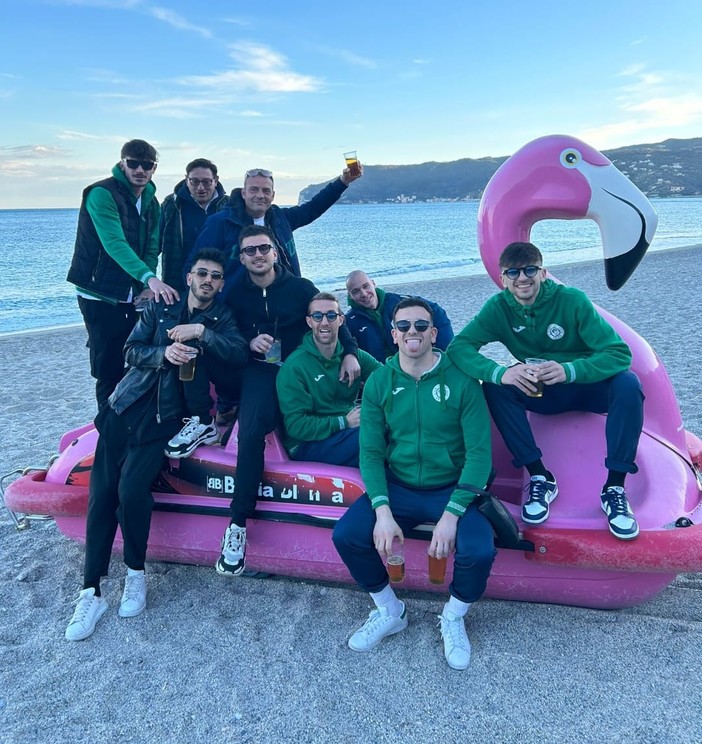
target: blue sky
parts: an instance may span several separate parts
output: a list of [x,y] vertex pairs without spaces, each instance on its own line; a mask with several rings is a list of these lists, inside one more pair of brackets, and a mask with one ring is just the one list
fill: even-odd
[[239,186],[247,167],[266,167],[276,172],[277,203],[295,203],[300,188],[341,173],[344,150],[357,149],[363,163],[398,164],[509,154],[533,138],[552,133],[575,134],[599,149],[666,139],[702,136],[702,57],[699,53],[702,6],[698,1],[591,0],[587,3],[451,0],[442,3],[383,0],[343,3],[269,0],[258,4],[215,0],[24,0],[5,4],[0,33],[0,208],[78,207],[82,187],[108,174],[124,141],[137,137],[153,142],[161,155],[155,179],[161,199],[170,191],[191,158],[205,156],[217,163],[226,190]]

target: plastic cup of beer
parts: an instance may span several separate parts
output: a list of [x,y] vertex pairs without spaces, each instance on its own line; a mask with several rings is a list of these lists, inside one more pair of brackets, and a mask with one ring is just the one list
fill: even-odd
[[179,381],[188,382],[194,379],[196,359],[198,352],[195,348],[191,351],[187,353],[190,357],[189,361],[179,366]]
[[430,584],[441,585],[445,582],[445,578],[447,565],[447,558],[438,558],[428,553],[428,576]]
[[352,176],[356,176],[360,175],[360,165],[357,156],[357,151],[350,151],[343,154],[346,162],[346,166],[349,170]]
[[396,537],[393,541],[391,552],[387,559],[387,569],[389,578],[391,583],[399,583],[404,580],[405,572],[405,562],[403,545]]
[[[531,397],[543,397],[543,381],[536,379],[538,380],[532,383],[536,386],[536,392],[527,394]],[[548,361],[540,358],[525,358],[525,364],[529,366],[538,366],[546,363]]]
[[265,358],[266,362],[272,363],[276,363],[281,361],[282,353],[281,339],[274,339],[269,349],[265,353]]

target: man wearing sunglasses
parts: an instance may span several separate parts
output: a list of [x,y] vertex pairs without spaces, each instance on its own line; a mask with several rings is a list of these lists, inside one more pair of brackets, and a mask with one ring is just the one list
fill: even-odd
[[369,593],[376,606],[363,626],[351,635],[347,645],[354,651],[368,651],[385,638],[407,628],[406,605],[395,595],[382,558],[391,555],[393,539],[403,542],[407,532],[426,522],[435,523],[427,553],[436,558],[445,558],[455,551],[453,580],[449,588],[450,597],[439,616],[445,659],[452,669],[466,669],[470,660],[470,645],[463,620],[471,604],[483,595],[495,554],[492,528],[474,504],[475,493],[456,486],[460,484],[484,490],[491,472],[490,423],[480,384],[463,374],[444,353],[432,347],[436,337],[430,306],[420,298],[407,297],[395,307],[392,335],[399,352],[369,378],[364,390],[361,413],[360,444],[360,469],[367,491],[346,512],[333,531],[334,545],[356,582]]
[[[350,307],[346,314],[346,322],[351,333],[358,340],[359,348],[371,354],[382,363],[395,353],[392,335],[392,316],[395,308],[404,296],[378,288],[373,280],[362,270],[354,270],[346,278],[347,300]],[[426,300],[432,311],[434,324],[437,332],[435,346],[445,351],[454,335],[450,320],[442,307],[437,303]]]
[[[179,379],[179,369],[190,361],[192,351],[197,352],[195,372],[205,373],[208,366],[231,371],[245,363],[249,352],[231,313],[218,299],[222,284],[222,255],[210,249],[198,252],[188,278],[188,296],[171,305],[149,301],[127,341],[125,349],[129,369],[94,422],[99,433],[90,481],[83,583],[75,611],[65,633],[66,640],[79,641],[91,635],[108,606],[100,587],[101,578],[107,575],[117,526],[121,527],[127,576],[118,612],[122,618],[134,617],[145,610],[147,589],[145,574],[145,561],[153,504],[151,485],[164,465],[164,445],[181,427],[182,418],[192,410],[209,409],[211,401],[198,399],[195,393],[196,382],[184,382]],[[204,374],[204,393],[208,394],[209,382]]]
[[113,168],[111,177],[88,186],[84,191],[79,214],[76,242],[67,280],[76,286],[79,306],[87,329],[90,354],[91,375],[96,379],[96,397],[99,408],[104,405],[125,371],[123,347],[136,322],[136,306],[150,298],[170,304],[179,299],[177,290],[157,278],[159,207],[152,178],[156,168],[157,153],[153,146],[142,140],[131,140],[122,147],[120,161]]
[[[279,423],[280,415],[276,390],[276,381],[281,365],[300,344],[308,328],[306,316],[310,299],[319,292],[311,281],[294,275],[277,262],[278,254],[272,230],[262,226],[252,225],[243,229],[238,241],[241,248],[239,260],[245,271],[235,290],[226,296],[225,302],[233,311],[241,332],[249,344],[251,359],[242,372],[239,413],[238,452],[233,498],[231,504],[231,522],[222,541],[222,553],[216,564],[217,573],[230,576],[239,576],[245,568],[246,521],[254,515],[260,484],[263,476],[265,437]],[[339,384],[353,385],[361,369],[356,358],[357,343],[343,325],[339,332],[343,356],[338,375]],[[276,345],[279,350],[271,354]]]
[[173,192],[164,199],[161,209],[159,248],[163,281],[182,292],[186,287],[184,279],[184,265],[207,218],[226,205],[228,198],[223,187],[219,182],[217,165],[205,158],[198,158],[187,164],[185,178],[176,185]]
[[306,203],[298,206],[280,208],[273,203],[275,196],[273,173],[268,169],[256,168],[246,171],[243,188],[232,191],[227,208],[208,218],[196,242],[196,247],[213,246],[231,257],[224,274],[230,291],[233,285],[231,279],[242,270],[238,257],[240,232],[244,227],[254,224],[267,227],[273,232],[278,248],[278,261],[295,276],[302,276],[293,234],[295,230],[314,221],[335,204],[351,183],[362,176],[363,170],[361,165],[359,171],[353,173],[347,168]]
[[[470,376],[484,381],[483,390],[494,421],[513,457],[513,466],[526,468],[530,476],[528,499],[522,508],[522,520],[528,524],[541,524],[548,518],[551,504],[558,495],[557,479],[543,462],[527,416],[526,411],[547,415],[576,410],[607,414],[605,434],[607,476],[600,495],[600,504],[607,517],[610,532],[619,539],[628,540],[638,537],[639,527],[624,490],[626,474],[637,472],[635,458],[643,421],[643,395],[638,377],[630,369],[632,351],[580,290],[558,284],[546,276],[541,251],[531,243],[516,242],[507,246],[499,259],[505,290],[489,300],[450,345],[448,353],[454,362]],[[502,342],[519,363],[506,367],[480,354],[481,347],[493,341]]]
[[371,355],[359,350],[358,355],[361,373],[350,386],[339,380],[343,351],[337,337],[344,321],[337,298],[333,294],[322,292],[315,295],[309,303],[306,321],[309,328],[301,344],[288,358],[278,374],[276,384],[285,433],[284,443],[291,459],[314,461],[358,468],[359,457],[360,395],[362,385],[374,371],[382,366]]

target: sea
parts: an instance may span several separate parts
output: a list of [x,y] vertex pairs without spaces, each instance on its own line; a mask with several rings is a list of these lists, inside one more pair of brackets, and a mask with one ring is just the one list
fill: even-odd
[[[363,269],[382,286],[476,275],[485,273],[477,246],[477,217],[479,201],[469,202],[357,205],[335,205],[315,222],[294,232],[304,277],[311,278],[321,290],[337,290],[343,288],[346,275],[353,269]],[[78,213],[78,209],[52,209],[48,210],[0,210],[0,248],[2,259],[0,278],[0,335],[82,323],[73,288],[65,279],[72,256]],[[532,228],[531,239],[543,251],[546,264],[551,266],[602,258],[601,241],[598,226],[592,221],[545,220]],[[658,230],[649,250],[659,251],[702,243],[702,198],[651,199],[659,216]]]

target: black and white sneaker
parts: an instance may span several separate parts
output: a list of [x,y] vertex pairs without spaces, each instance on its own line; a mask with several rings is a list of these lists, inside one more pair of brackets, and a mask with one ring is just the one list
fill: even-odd
[[558,496],[558,487],[555,480],[549,481],[545,476],[539,475],[531,477],[528,487],[529,491],[529,495],[528,499],[522,508],[522,519],[525,523],[532,524],[540,524],[548,518],[550,503]]
[[601,506],[607,516],[610,532],[616,537],[623,540],[635,539],[639,533],[639,526],[627,499],[624,487],[610,486],[601,493]]
[[222,552],[215,566],[217,572],[222,575],[229,576],[238,576],[244,572],[245,566],[246,540],[246,528],[239,527],[235,524],[230,524],[226,531],[221,543]]
[[219,431],[214,423],[205,424],[201,423],[198,416],[194,416],[183,420],[185,424],[181,430],[169,441],[164,451],[167,457],[178,459],[187,457],[192,454],[197,447],[207,444],[213,444],[220,441],[220,435]]

